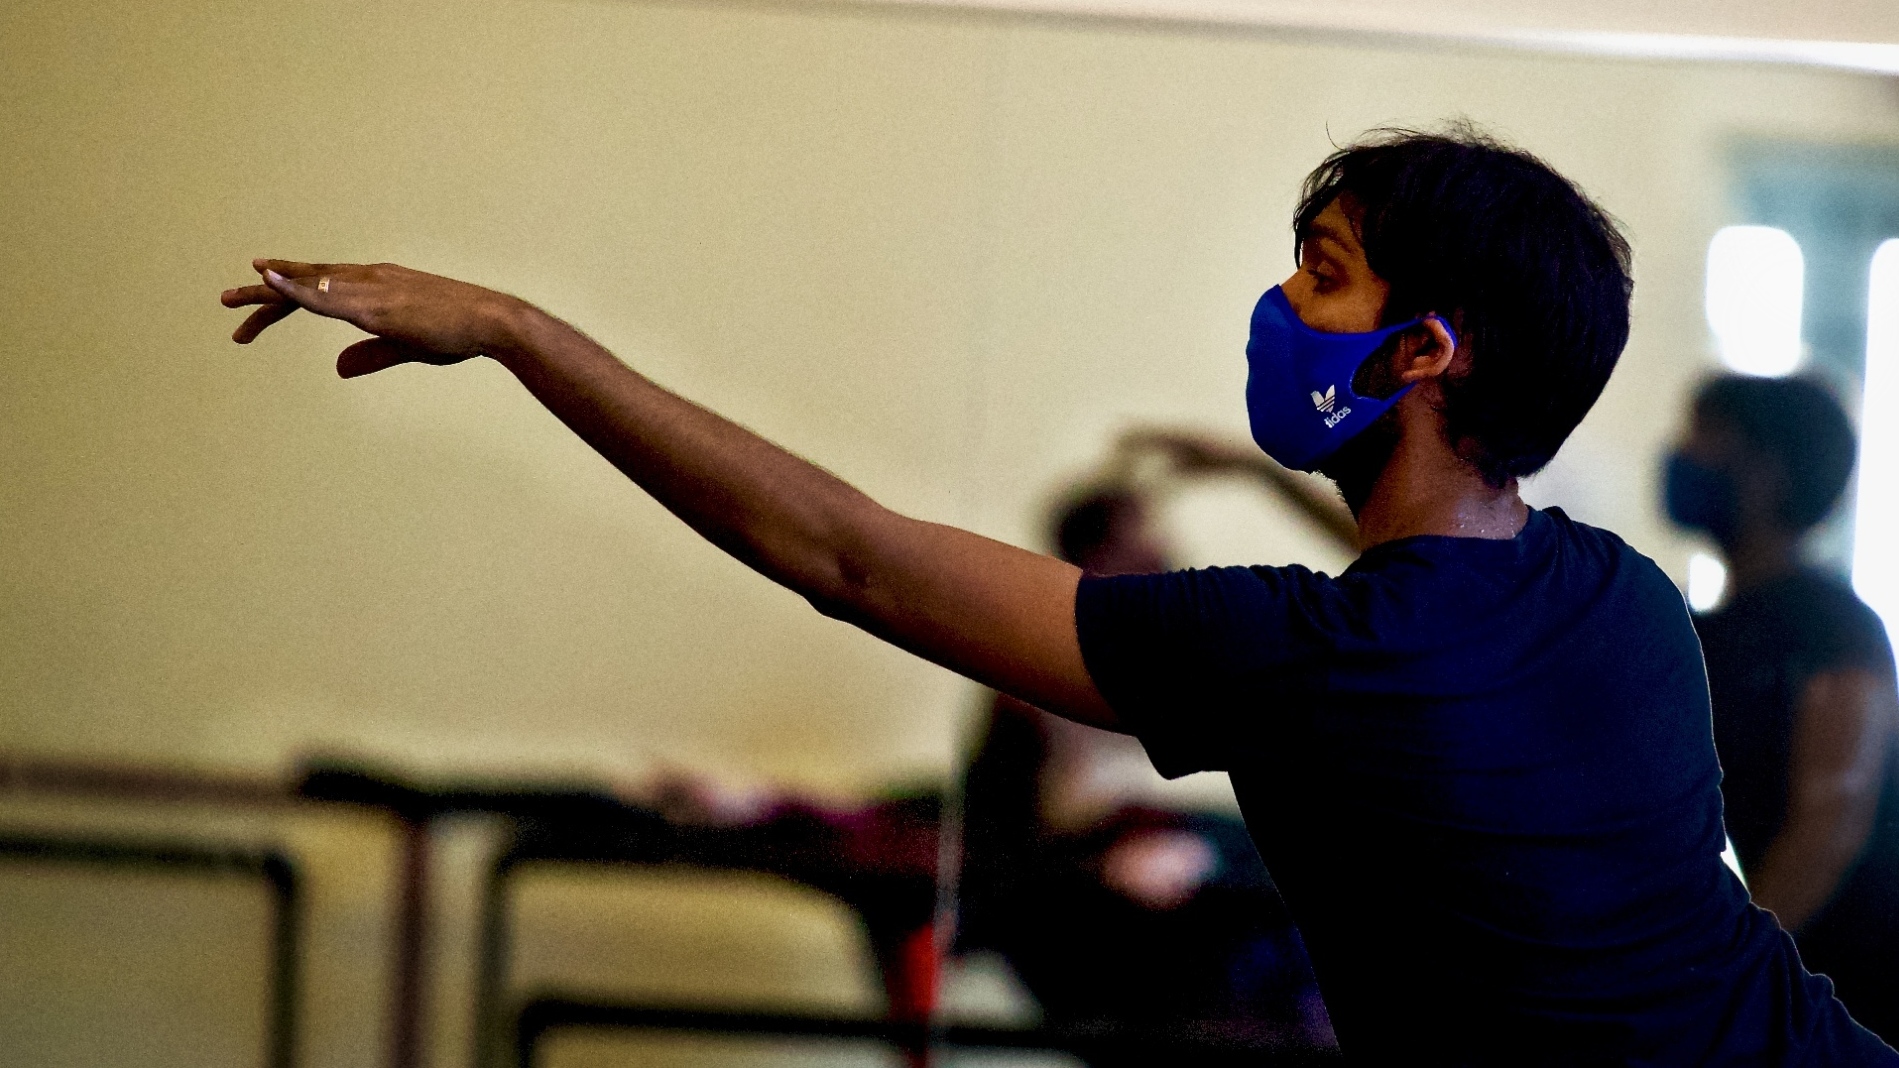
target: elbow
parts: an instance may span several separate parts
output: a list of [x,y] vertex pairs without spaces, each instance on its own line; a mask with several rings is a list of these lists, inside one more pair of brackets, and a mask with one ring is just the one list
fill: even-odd
[[714,543],[757,572],[805,599],[821,616],[853,622],[863,616],[873,582],[873,570],[866,561],[871,555],[862,545],[868,540],[848,522],[834,516],[820,515],[791,526],[769,527],[755,533],[724,537],[707,534]]
[[856,624],[860,616],[855,606],[848,600],[830,593],[808,592],[803,596],[807,603],[819,614],[827,618],[842,622]]
[[800,595],[821,615],[878,633],[877,621],[889,619],[901,602],[903,561],[914,554],[905,550],[905,540],[915,523],[885,509],[855,493],[840,506],[832,508],[821,521],[812,523],[791,547],[782,552],[764,554],[785,564],[773,578]]
[[801,593],[814,610],[825,617],[860,626],[871,616],[868,610],[874,584],[871,569],[854,553],[845,550],[832,553],[816,577],[802,585]]

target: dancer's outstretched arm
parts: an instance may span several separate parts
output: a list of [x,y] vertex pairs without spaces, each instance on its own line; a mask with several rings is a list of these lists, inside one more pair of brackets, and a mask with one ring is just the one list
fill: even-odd
[[243,344],[298,308],[350,322],[376,336],[343,350],[338,372],[349,378],[408,362],[450,364],[484,354],[503,364],[555,415],[637,484],[703,536],[769,578],[803,595],[818,609],[959,673],[1059,714],[1098,726],[1115,727],[1115,718],[1083,665],[1075,630],[1074,603],[1080,572],[1069,564],[951,527],[910,519],[887,510],[836,477],[646,379],[577,330],[515,297],[393,265],[314,264],[258,259],[264,284],[228,290],[222,298],[226,307],[259,306],[233,336]]

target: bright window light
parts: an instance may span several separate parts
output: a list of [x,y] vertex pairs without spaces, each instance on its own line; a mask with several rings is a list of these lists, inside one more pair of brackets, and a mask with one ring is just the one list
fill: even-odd
[[1688,585],[1687,594],[1690,606],[1695,612],[1707,612],[1718,606],[1725,591],[1727,573],[1724,564],[1717,558],[1709,554],[1697,552],[1691,555],[1688,564]]
[[1760,376],[1784,376],[1798,369],[1802,359],[1801,327],[1804,263],[1798,242],[1785,230],[1761,226],[1729,226],[1718,231],[1710,243],[1707,259],[1705,300],[1707,317],[1723,363],[1734,372]]
[[1746,877],[1741,867],[1738,857],[1738,853],[1732,842],[1731,838],[1726,838],[1724,851],[1721,855],[1721,859],[1736,876],[1741,879],[1743,885],[1746,886]]
[[1899,499],[1899,411],[1899,238],[1881,243],[1872,260],[1868,307],[1867,346],[1854,540],[1853,583],[1861,598],[1882,615],[1890,629],[1899,630]]

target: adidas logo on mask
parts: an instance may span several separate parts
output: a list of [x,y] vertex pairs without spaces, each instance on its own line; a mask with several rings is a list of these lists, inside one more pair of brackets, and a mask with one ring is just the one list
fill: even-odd
[[1328,387],[1324,392],[1312,391],[1310,395],[1316,410],[1324,416],[1324,424],[1330,430],[1351,413],[1351,407],[1346,407],[1334,410],[1337,402],[1335,385]]

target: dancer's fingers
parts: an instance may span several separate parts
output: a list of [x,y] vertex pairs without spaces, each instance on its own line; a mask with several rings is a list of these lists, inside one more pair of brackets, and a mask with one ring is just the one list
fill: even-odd
[[263,274],[265,284],[274,292],[302,307],[326,317],[350,320],[348,303],[342,290],[344,285],[337,273],[328,273],[291,277],[267,267]]
[[439,354],[390,338],[374,337],[352,344],[340,353],[337,362],[337,374],[344,379],[359,377],[402,364],[415,362],[430,363],[457,362],[444,360]]
[[298,310],[298,304],[279,298],[276,303],[265,304],[253,311],[233,333],[232,340],[239,344],[249,344],[266,329]]
[[260,257],[253,259],[252,266],[260,275],[273,270],[279,274],[292,279],[299,279],[318,276],[327,273],[333,273],[339,268],[353,265],[323,264]]
[[274,310],[257,316],[233,337],[244,342],[289,313],[281,304],[350,323],[368,332],[400,343],[398,348],[373,347],[347,359],[338,369],[348,378],[402,362],[456,363],[486,352],[500,317],[489,313],[506,297],[476,286],[390,264],[315,264],[259,257],[253,264],[262,274],[263,287],[243,287],[225,292],[223,299],[227,306],[260,305]]
[[258,284],[224,290],[220,297],[221,303],[228,309],[260,304],[277,304],[285,302],[285,298],[266,285]]

